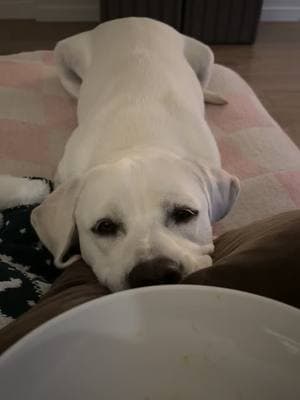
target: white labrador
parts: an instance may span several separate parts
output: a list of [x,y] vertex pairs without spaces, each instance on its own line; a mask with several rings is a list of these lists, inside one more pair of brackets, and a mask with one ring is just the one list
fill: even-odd
[[80,257],[73,244],[79,242],[82,257],[92,268],[98,279],[114,290],[150,284],[176,282],[183,276],[197,269],[210,266],[212,262],[210,255],[213,250],[211,224],[226,215],[233,205],[239,190],[238,180],[221,169],[219,153],[214,139],[204,117],[204,96],[207,101],[222,104],[222,99],[213,93],[205,91],[213,66],[213,54],[207,46],[193,39],[184,36],[165,24],[145,18],[125,18],[104,23],[93,30],[64,40],[58,44],[55,51],[62,84],[70,93],[78,98],[78,125],[67,144],[56,174],[56,190],[32,213],[32,224],[43,242],[53,254],[58,267],[66,267]]

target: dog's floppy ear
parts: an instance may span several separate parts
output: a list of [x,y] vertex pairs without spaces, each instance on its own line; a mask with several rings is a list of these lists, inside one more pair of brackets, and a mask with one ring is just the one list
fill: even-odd
[[31,222],[39,237],[43,243],[53,255],[56,267],[64,268],[81,258],[79,254],[68,256],[68,252],[73,243],[76,228],[75,224],[74,213],[81,188],[81,179],[77,178],[67,183],[60,186],[51,194],[37,207],[33,211],[31,215]]
[[208,204],[209,215],[211,223],[216,222],[224,217],[230,211],[238,196],[240,189],[239,179],[220,168],[206,167],[197,162],[192,163],[197,176],[204,191]]
[[81,84],[87,70],[91,63],[92,50],[91,49],[91,39],[92,31],[87,31],[70,37],[58,42],[54,50],[54,56],[60,80],[63,86],[70,94],[76,98],[78,98]]

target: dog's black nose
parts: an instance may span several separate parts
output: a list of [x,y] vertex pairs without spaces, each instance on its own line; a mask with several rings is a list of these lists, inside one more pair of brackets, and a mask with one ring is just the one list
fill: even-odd
[[179,282],[182,277],[181,269],[180,265],[172,260],[167,258],[162,257],[158,257],[153,259],[142,262],[138,264],[132,269],[127,278],[128,283],[131,288],[154,285],[169,284],[174,284]]

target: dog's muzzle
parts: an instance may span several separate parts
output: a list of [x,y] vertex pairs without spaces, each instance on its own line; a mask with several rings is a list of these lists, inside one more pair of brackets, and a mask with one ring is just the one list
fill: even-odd
[[138,287],[155,285],[168,284],[173,284],[177,283],[181,280],[182,276],[182,266],[170,259],[163,257],[158,257],[153,259],[142,262],[136,265],[127,276],[127,282],[130,288],[134,288]]

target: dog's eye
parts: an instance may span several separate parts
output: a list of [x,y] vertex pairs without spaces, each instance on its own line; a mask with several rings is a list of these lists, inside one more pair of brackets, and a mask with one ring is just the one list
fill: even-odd
[[117,234],[120,229],[121,225],[120,224],[115,222],[108,218],[104,218],[104,219],[99,220],[92,229],[92,231],[98,235],[103,236],[113,236]]
[[171,217],[173,221],[177,224],[186,223],[197,216],[199,212],[196,210],[190,208],[182,207],[175,207],[173,211],[171,213]]

